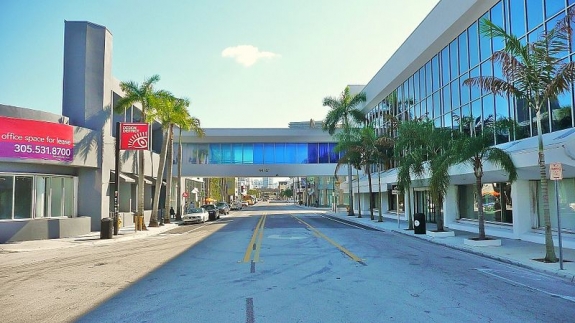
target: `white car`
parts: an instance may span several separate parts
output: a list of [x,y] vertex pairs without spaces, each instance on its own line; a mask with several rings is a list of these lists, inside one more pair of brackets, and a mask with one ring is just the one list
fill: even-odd
[[209,220],[209,213],[203,208],[190,207],[182,217],[182,220],[183,224],[192,223],[203,223]]

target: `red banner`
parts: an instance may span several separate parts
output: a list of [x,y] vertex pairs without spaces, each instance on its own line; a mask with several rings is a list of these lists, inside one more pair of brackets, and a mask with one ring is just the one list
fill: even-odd
[[40,121],[31,120],[7,117],[0,116],[0,157],[33,159],[48,160],[72,161],[74,154],[73,127],[69,125]]
[[120,150],[149,150],[149,141],[148,130],[149,128],[147,123],[120,123]]

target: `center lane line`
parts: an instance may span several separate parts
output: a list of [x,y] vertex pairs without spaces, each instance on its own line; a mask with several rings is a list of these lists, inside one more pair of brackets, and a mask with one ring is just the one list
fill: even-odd
[[298,221],[306,226],[313,232],[318,236],[324,239],[334,246],[354,261],[355,261],[363,265],[366,265],[364,261],[360,258],[347,249],[328,237],[312,226],[298,217],[292,214],[289,214]]

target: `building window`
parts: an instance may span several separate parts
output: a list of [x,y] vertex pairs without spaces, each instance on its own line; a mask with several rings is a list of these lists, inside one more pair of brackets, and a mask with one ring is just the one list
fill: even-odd
[[[513,204],[511,198],[511,183],[499,182],[501,183],[493,183],[483,184],[479,201],[483,204],[484,218],[486,222],[503,223],[513,223]],[[467,219],[478,220],[478,202],[475,185],[458,185],[459,215],[460,219]]]

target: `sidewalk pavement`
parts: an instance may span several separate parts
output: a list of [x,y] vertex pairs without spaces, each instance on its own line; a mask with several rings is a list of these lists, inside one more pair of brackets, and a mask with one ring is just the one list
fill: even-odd
[[[575,283],[575,249],[562,248],[563,258],[563,270],[560,269],[560,263],[545,263],[533,259],[540,259],[545,257],[545,245],[520,240],[501,238],[501,246],[470,246],[463,243],[465,239],[473,238],[478,236],[478,232],[470,232],[455,230],[449,230],[455,232],[455,235],[450,237],[435,237],[425,234],[415,234],[413,230],[407,230],[408,226],[407,221],[403,220],[398,221],[393,215],[388,213],[384,215],[383,222],[377,222],[378,216],[376,211],[374,215],[376,220],[371,220],[369,212],[362,212],[362,218],[357,218],[357,211],[355,216],[349,216],[345,210],[338,210],[335,213],[332,209],[320,208],[324,211],[326,216],[343,221],[357,224],[379,230],[395,232],[434,243],[482,256],[498,260],[503,262],[538,271],[566,278]],[[432,230],[436,229],[436,225],[432,223],[426,223],[427,230]],[[557,258],[559,256],[559,247],[555,246]]]
[[87,234],[69,238],[22,241],[0,244],[0,253],[21,252],[30,252],[35,251],[68,248],[84,245],[101,245],[137,239],[160,234],[178,226],[179,222],[172,220],[174,222],[157,227],[147,227],[147,230],[139,231],[135,231],[135,225],[123,227],[118,230],[118,234],[111,239],[101,239],[99,231],[92,232]]
[[[339,210],[335,212],[329,208],[320,208],[301,206],[299,207],[323,213],[328,217],[342,221],[368,227],[379,230],[395,232],[452,248],[538,271],[566,278],[575,283],[575,249],[563,248],[563,269],[560,269],[560,263],[544,263],[533,259],[545,258],[545,246],[541,244],[518,240],[501,238],[501,246],[477,247],[465,245],[463,240],[477,236],[477,232],[470,232],[454,230],[455,235],[450,237],[433,237],[426,234],[415,234],[413,230],[408,230],[407,222],[403,220],[397,221],[392,214],[386,213],[382,222],[377,222],[378,214],[375,214],[375,220],[370,220],[370,213],[362,213],[362,218],[355,216],[348,216],[346,210]],[[0,244],[0,253],[25,252],[67,248],[83,245],[100,245],[132,240],[160,234],[177,227],[180,223],[174,222],[158,227],[149,227],[144,231],[135,231],[134,225],[121,228],[116,236],[111,239],[100,239],[100,232],[93,232],[77,237],[58,239],[26,241]],[[434,224],[426,223],[427,229],[432,231],[436,228]],[[556,245],[556,253],[559,258],[559,249]]]

